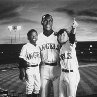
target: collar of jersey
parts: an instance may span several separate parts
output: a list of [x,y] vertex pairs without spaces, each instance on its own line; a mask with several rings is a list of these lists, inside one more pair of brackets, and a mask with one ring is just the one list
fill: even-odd
[[[53,33],[49,36],[48,37],[50,37],[54,35],[54,30]],[[46,36],[42,33],[44,36],[45,37],[46,37],[48,36]]]

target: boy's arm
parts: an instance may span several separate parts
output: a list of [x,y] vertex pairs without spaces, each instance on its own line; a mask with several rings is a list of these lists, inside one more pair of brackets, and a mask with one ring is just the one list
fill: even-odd
[[71,32],[72,34],[76,34],[76,28],[78,27],[78,23],[75,21],[75,17],[74,19],[72,27],[71,25],[72,29],[71,27]]
[[69,35],[69,40],[71,44],[74,44],[75,40],[75,34],[73,33],[74,31],[73,27]]
[[20,68],[24,68],[29,67],[29,65],[27,61],[26,60],[26,46],[24,45],[21,50],[19,57],[19,66]]
[[78,23],[75,21],[75,17],[74,20],[70,33],[69,38],[70,43],[73,44],[74,44],[75,40],[76,40],[75,36],[76,32],[76,28],[78,27]]
[[19,58],[19,67],[22,68],[26,68],[30,66],[28,62],[22,58]]

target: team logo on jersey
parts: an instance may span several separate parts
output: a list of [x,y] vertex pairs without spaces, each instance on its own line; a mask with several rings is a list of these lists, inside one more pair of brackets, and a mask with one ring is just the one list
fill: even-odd
[[26,58],[29,60],[35,58],[39,58],[40,56],[39,52],[33,52],[35,53],[27,54]]
[[72,58],[71,53],[72,52],[67,52],[60,55],[60,57],[61,60],[67,59],[71,59]]
[[48,44],[43,44],[40,48],[41,52],[42,51],[46,49],[54,49],[58,50],[59,48],[57,44],[57,48],[55,44],[51,43],[46,43]]

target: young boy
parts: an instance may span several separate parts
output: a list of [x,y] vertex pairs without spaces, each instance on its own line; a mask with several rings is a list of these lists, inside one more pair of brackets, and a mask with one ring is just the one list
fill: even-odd
[[24,66],[26,69],[26,91],[27,97],[39,97],[36,95],[39,95],[40,85],[40,76],[39,69],[39,65],[41,61],[40,54],[40,50],[37,45],[36,42],[38,38],[38,34],[36,30],[32,29],[27,33],[27,37],[29,41],[29,43],[27,43],[23,46],[21,50],[20,55],[19,57],[21,62],[24,63],[22,67]]
[[60,81],[59,90],[60,90],[59,94],[60,96],[58,97],[76,97],[76,94],[77,88],[80,78],[78,67],[79,67],[78,64],[77,58],[76,55],[75,46],[76,48],[75,39],[75,32],[77,24],[77,23],[74,19],[74,23],[70,32],[69,34],[68,31],[65,29],[61,29],[57,34],[58,39],[60,46],[60,58],[61,72]]

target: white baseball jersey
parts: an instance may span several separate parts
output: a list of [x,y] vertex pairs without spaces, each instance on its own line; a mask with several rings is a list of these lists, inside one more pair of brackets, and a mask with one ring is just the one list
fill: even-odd
[[60,64],[62,69],[66,69],[70,71],[71,70],[73,70],[73,72],[67,72],[61,71],[60,82],[60,86],[59,84],[60,88],[60,94],[59,92],[60,96],[58,97],[66,97],[64,96],[69,97],[76,97],[76,93],[78,84],[80,80],[80,76],[78,68],[78,61],[77,60],[75,46],[76,48],[75,44],[76,43],[72,44],[68,41],[64,44],[63,44],[60,50]]
[[29,62],[30,65],[34,65],[39,64],[41,60],[40,55],[40,50],[38,46],[34,46],[33,44],[29,43],[26,44],[22,47],[21,52],[19,57],[22,58],[28,62]]
[[47,63],[54,63],[58,61],[59,59],[59,54],[58,45],[57,36],[53,35],[55,34],[53,33],[49,36],[48,37],[46,36],[42,33],[41,32],[39,36],[38,34],[38,39],[37,43],[40,48],[41,52],[42,60],[42,62]]
[[[49,36],[48,37],[46,36],[42,33],[41,32],[39,36],[38,34],[38,39],[37,43],[38,42],[37,44],[39,45],[41,53],[42,63],[40,70],[41,76],[41,97],[47,97],[49,93],[49,88],[50,82],[51,80],[53,84],[54,96],[55,97],[59,97],[59,78],[61,71],[60,67],[58,63],[59,59],[59,52],[58,47],[59,49],[58,45],[59,45],[57,40],[57,36],[53,35],[55,34],[53,33]],[[45,64],[48,63],[55,63],[55,66],[47,65]]]
[[60,60],[61,68],[63,68],[69,70],[74,70],[74,72],[77,68],[78,70],[78,63],[76,55],[75,47],[76,47],[75,43],[73,44],[72,44],[68,41],[64,44],[63,44],[60,50]]
[[[35,66],[37,67],[30,67],[26,69],[26,73],[28,78],[26,81],[26,94],[32,94],[32,92],[36,93],[39,92],[40,88],[40,79],[39,66]],[[19,57],[24,59],[25,60],[30,64],[28,65],[37,65],[38,64],[39,65],[41,60],[40,55],[40,50],[38,46],[34,46],[33,44],[29,43],[26,44],[22,47],[21,52]]]

